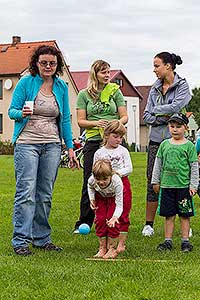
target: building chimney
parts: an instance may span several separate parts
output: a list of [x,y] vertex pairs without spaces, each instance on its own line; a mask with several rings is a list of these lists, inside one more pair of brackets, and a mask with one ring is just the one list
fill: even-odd
[[12,39],[12,45],[16,45],[16,44],[21,42],[21,37],[19,36],[13,36]]

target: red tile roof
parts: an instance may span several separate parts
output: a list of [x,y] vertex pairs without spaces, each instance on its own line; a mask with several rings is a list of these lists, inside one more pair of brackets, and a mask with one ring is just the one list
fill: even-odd
[[70,71],[70,72],[75,83],[77,87],[78,91],[79,91],[86,88],[87,86],[87,84],[89,73],[88,71]]
[[[14,45],[12,44],[0,44],[0,75],[4,75],[19,74],[23,72],[28,66],[29,58],[34,48],[36,48],[43,44],[48,45],[55,46],[58,48],[57,44],[55,40],[50,41],[29,42],[23,43],[20,42]],[[5,51],[2,50],[7,50]]]
[[190,118],[193,114],[193,112],[186,112],[187,119],[188,118]]

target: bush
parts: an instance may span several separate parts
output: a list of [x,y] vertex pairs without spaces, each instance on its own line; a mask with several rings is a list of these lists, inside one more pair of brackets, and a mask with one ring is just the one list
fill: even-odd
[[14,147],[10,141],[4,141],[4,142],[0,140],[0,155],[12,155],[14,152]]

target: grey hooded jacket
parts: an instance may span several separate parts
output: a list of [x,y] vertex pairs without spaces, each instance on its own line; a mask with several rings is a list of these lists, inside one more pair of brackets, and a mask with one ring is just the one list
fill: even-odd
[[150,141],[155,141],[153,142],[161,143],[165,139],[170,137],[169,131],[167,126],[169,117],[171,114],[180,112],[188,103],[191,99],[191,95],[189,89],[187,81],[179,76],[179,75],[175,73],[174,81],[173,85],[169,88],[163,97],[162,90],[162,80],[158,79],[154,84],[151,89],[148,97],[147,104],[144,111],[143,118],[144,122],[148,125],[150,125],[150,132],[149,137]]

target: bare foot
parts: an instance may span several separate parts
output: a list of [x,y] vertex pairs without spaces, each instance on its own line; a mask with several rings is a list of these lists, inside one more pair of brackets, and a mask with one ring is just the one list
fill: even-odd
[[100,249],[97,254],[92,257],[96,258],[101,258],[106,254],[107,250],[106,248],[104,249],[105,248],[101,249]]
[[105,259],[107,259],[112,258],[112,259],[116,258],[118,254],[116,250],[117,249],[112,248],[111,247],[103,257]]
[[124,243],[122,244],[119,243],[116,250],[117,250],[118,253],[121,253],[125,251],[126,249],[126,245]]

